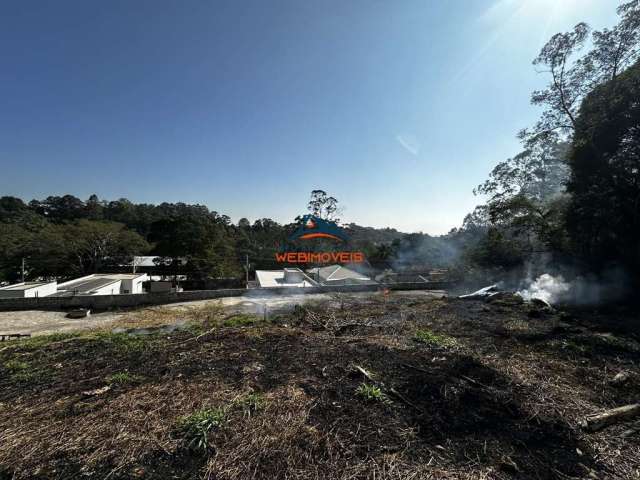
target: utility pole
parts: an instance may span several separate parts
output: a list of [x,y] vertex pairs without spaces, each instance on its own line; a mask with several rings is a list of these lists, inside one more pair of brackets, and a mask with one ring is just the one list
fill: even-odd
[[249,279],[249,259],[248,254],[245,254],[245,279],[246,283],[245,286],[248,287]]
[[26,258],[22,257],[21,270],[21,282],[24,283],[25,281],[25,259]]

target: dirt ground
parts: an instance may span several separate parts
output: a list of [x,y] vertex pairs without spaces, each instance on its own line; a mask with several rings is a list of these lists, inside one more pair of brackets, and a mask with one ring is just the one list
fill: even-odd
[[[184,320],[176,330],[176,314],[150,309],[117,319],[106,330],[67,335],[42,336],[0,344],[0,479],[78,479],[82,478],[215,479],[640,479],[640,419],[620,423],[590,434],[579,426],[585,416],[640,399],[640,341],[637,314],[623,309],[550,311],[526,304],[391,294],[361,296],[335,295],[264,315],[229,310],[220,305],[175,306]],[[610,380],[621,371],[629,375],[625,382],[615,385]]]
[[[329,294],[282,295],[270,295],[256,291],[249,291],[245,297],[230,297],[218,299],[176,303],[168,305],[148,307],[128,311],[119,310],[94,313],[84,319],[72,319],[66,318],[66,312],[58,311],[43,311],[39,310],[7,312],[0,310],[0,334],[29,334],[34,336],[106,328],[130,317],[153,316],[159,312],[163,317],[163,322],[172,322],[167,316],[173,316],[173,323],[179,322],[190,309],[199,309],[204,306],[215,305],[220,305],[229,311],[263,315],[266,307],[267,312],[277,312],[310,302],[329,301],[333,297]],[[445,293],[441,291],[416,291],[412,292],[398,292],[397,295],[409,295],[413,297],[440,297]],[[366,298],[371,293],[360,293],[352,296]]]

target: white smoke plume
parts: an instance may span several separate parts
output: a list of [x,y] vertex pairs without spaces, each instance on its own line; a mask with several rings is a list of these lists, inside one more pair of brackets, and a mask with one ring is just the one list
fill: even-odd
[[538,299],[542,300],[550,304],[554,304],[564,300],[571,289],[570,283],[566,282],[562,275],[554,276],[546,273],[539,276],[535,281],[531,282],[527,288],[523,289],[518,292],[525,300]]

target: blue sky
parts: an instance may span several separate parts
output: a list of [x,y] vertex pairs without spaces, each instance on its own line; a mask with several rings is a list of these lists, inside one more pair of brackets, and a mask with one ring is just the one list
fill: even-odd
[[584,20],[597,29],[616,23],[614,0],[572,0],[224,1],[24,1],[3,2],[0,13],[0,194],[27,199],[70,193],[85,199],[92,193],[109,200],[124,197],[136,202],[179,201],[204,204],[234,219],[269,217],[285,223],[304,211],[310,190],[321,187],[338,198],[344,207],[343,220],[365,225],[440,234],[458,225],[479,200],[471,193],[496,163],[518,152],[517,130],[533,123],[540,111],[529,104],[530,92],[547,81],[530,63],[549,36]]

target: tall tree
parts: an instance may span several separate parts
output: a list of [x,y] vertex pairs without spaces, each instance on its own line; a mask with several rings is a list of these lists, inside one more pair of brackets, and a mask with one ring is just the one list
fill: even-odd
[[335,197],[329,195],[323,190],[313,190],[307,208],[314,216],[338,223],[341,220],[336,216],[339,214],[338,201]]
[[613,79],[597,88],[587,96],[581,107],[577,121],[577,129],[569,159],[571,174],[568,189],[572,196],[569,212],[569,228],[574,246],[588,264],[600,268],[612,263],[624,266],[637,277],[640,270],[640,106],[640,62],[637,63]]

